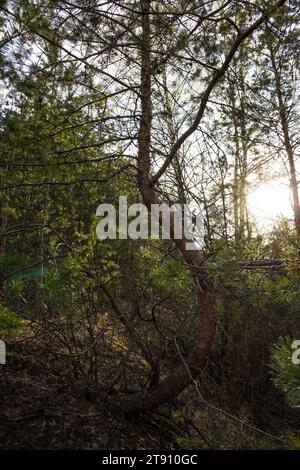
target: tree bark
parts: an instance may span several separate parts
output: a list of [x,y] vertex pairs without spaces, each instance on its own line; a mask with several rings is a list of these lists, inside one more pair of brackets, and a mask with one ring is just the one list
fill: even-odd
[[299,193],[297,179],[297,175],[294,156],[293,148],[291,142],[287,115],[282,92],[280,75],[277,67],[276,62],[274,51],[270,42],[269,47],[272,67],[275,79],[275,88],[278,101],[281,125],[284,137],[285,148],[288,158],[290,173],[290,186],[292,195],[293,205],[294,219],[297,236],[299,243],[300,237],[300,212]]
[[[138,141],[138,185],[145,204],[151,212],[151,204],[159,204],[154,187],[176,156],[181,146],[185,141],[197,128],[203,116],[211,92],[225,73],[237,51],[244,40],[251,35],[256,28],[261,25],[266,17],[265,13],[247,29],[238,35],[220,69],[214,74],[203,95],[194,121],[190,128],[182,134],[173,146],[170,153],[152,180],[150,174],[151,129],[152,117],[151,82],[151,47],[150,8],[151,0],[141,0],[142,26],[141,57],[141,81],[140,86],[141,114]],[[187,357],[183,361],[180,356],[180,365],[163,380],[159,383],[155,389],[147,390],[122,401],[119,405],[129,414],[137,413],[153,409],[170,399],[175,397],[187,387],[199,374],[204,367],[216,332],[215,305],[215,292],[208,282],[203,265],[203,254],[199,251],[185,249],[187,240],[183,235],[182,239],[174,239],[182,255],[190,270],[198,288],[198,299],[202,312],[202,322],[198,340]],[[170,210],[170,220],[171,238],[174,233],[175,218]],[[285,0],[281,0],[277,3],[277,7],[285,3]]]
[[[203,368],[215,333],[216,327],[214,316],[214,296],[199,268],[203,262],[200,252],[186,250],[186,240],[183,236],[183,240],[174,240],[179,248],[193,275],[198,284],[200,293],[199,298],[203,313],[202,329],[196,344],[187,358],[185,364],[181,363],[177,369],[166,378],[153,390],[149,390],[122,402],[121,406],[127,413],[136,413],[155,408],[167,400],[176,396],[187,387],[192,378],[196,377]],[[141,84],[140,88],[141,102],[141,117],[138,141],[139,145],[138,154],[138,184],[145,204],[151,211],[151,205],[159,202],[150,179],[150,148],[152,115],[151,84],[150,25],[149,13],[151,0],[141,0],[142,12],[142,29],[143,27],[141,58]],[[174,217],[170,212],[171,235],[174,230]]]

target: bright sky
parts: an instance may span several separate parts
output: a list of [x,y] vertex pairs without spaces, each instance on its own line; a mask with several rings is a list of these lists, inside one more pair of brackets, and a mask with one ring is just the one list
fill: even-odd
[[275,180],[271,182],[264,183],[248,194],[248,198],[247,198],[249,210],[251,214],[255,219],[259,229],[269,229],[281,215],[285,218],[292,219],[293,214],[289,186],[283,180]]

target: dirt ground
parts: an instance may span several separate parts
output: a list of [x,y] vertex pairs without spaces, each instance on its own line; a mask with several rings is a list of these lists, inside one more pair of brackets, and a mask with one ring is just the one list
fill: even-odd
[[175,429],[169,419],[157,413],[153,413],[137,418],[129,418],[124,415],[111,398],[89,384],[88,386],[83,380],[70,378],[67,370],[57,373],[58,368],[54,366],[55,374],[50,363],[44,364],[34,362],[32,354],[25,355],[21,361],[18,353],[13,356],[8,356],[6,365],[1,365],[0,374],[0,449],[97,449],[101,450],[128,449],[171,449],[178,448],[178,438],[190,431],[183,429]]
[[[0,449],[44,450],[53,449],[133,450],[218,449],[298,448],[299,410],[291,410],[284,403],[266,396],[258,410],[252,408],[244,399],[242,408],[237,406],[236,414],[238,419],[234,419],[225,413],[220,413],[221,400],[232,404],[232,396],[226,397],[228,384],[216,388],[216,384],[206,383],[207,392],[206,399],[211,400],[214,405],[210,407],[198,401],[193,387],[186,390],[175,402],[166,404],[153,412],[134,417],[127,417],[117,404],[117,397],[82,376],[75,377],[64,356],[45,359],[46,355],[30,342],[22,346],[10,347],[6,365],[0,365]],[[255,431],[253,424],[262,429],[268,429],[280,439],[271,438],[265,431]],[[252,423],[251,427],[240,424],[246,422]]]

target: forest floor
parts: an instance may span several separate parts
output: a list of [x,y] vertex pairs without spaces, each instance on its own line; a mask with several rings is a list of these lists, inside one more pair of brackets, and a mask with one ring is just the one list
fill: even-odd
[[[7,365],[0,365],[0,449],[75,449],[124,450],[138,449],[155,450],[187,449],[194,448],[202,449],[221,448],[289,448],[286,441],[271,441],[267,435],[254,434],[253,429],[242,429],[240,422],[232,422],[214,410],[215,415],[212,419],[204,409],[199,411],[200,420],[194,419],[195,415],[196,398],[190,391],[186,391],[181,401],[162,407],[157,411],[134,418],[126,417],[121,410],[115,405],[113,400],[92,384],[88,384],[82,377],[75,379],[56,363],[43,364],[38,358],[37,350],[28,345],[17,350],[7,358]],[[296,424],[298,417],[292,416]],[[286,416],[288,422],[292,417]],[[242,439],[243,431],[246,437]]]
[[34,360],[32,353],[27,356],[21,355],[8,356],[6,365],[1,365],[0,386],[0,449],[97,449],[101,450],[128,449],[173,449],[179,447],[178,440],[190,431],[186,429],[175,429],[175,425],[170,422],[169,418],[157,413],[148,414],[138,418],[127,418],[118,407],[110,404],[110,400],[90,385],[86,385],[82,378],[76,380],[63,373],[52,373],[48,363],[45,368]]

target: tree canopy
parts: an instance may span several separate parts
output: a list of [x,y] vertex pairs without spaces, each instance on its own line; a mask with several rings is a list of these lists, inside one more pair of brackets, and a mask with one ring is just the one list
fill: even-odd
[[[1,85],[0,150],[1,231],[0,236],[0,339],[7,342],[8,360],[5,378],[9,384],[24,356],[39,369],[44,382],[43,367],[55,379],[63,380],[66,397],[71,397],[70,383],[86,397],[120,423],[130,415],[155,421],[157,410],[163,410],[170,430],[169,447],[176,441],[180,448],[300,448],[297,423],[300,400],[298,353],[292,345],[300,338],[300,327],[299,70],[299,1],[166,0],[91,0],[82,1],[0,0],[0,81]],[[120,217],[119,199],[126,196],[129,204],[143,204],[153,218],[153,205],[185,204],[201,213],[203,224],[200,244],[195,237],[190,248],[186,233],[180,239],[175,234],[185,223],[169,208],[170,237],[97,239],[97,206],[111,203]],[[24,446],[16,430],[4,440],[4,447]],[[151,447],[151,430],[147,439],[141,448]],[[224,425],[231,438],[220,437]],[[160,212],[156,223],[164,224]],[[72,446],[79,446],[74,436]]]

